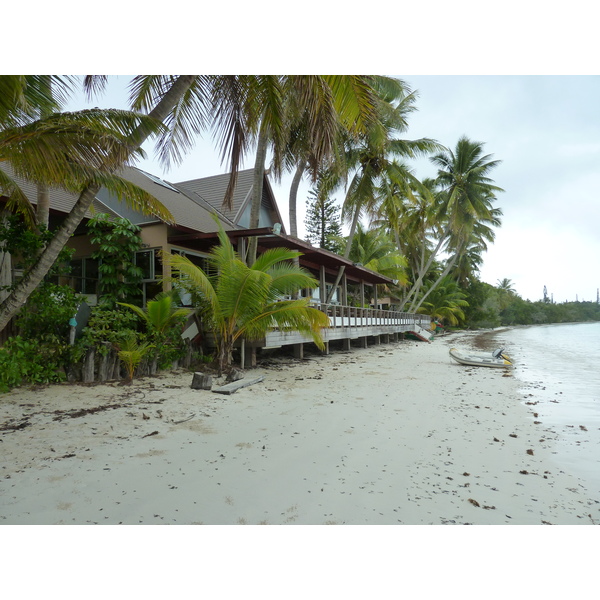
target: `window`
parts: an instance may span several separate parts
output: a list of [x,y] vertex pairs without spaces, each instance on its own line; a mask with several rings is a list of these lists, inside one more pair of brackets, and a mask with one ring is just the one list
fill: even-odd
[[68,276],[68,285],[74,289],[77,293],[93,295],[98,294],[98,280],[99,276],[97,260],[89,257],[70,260],[71,271]]
[[159,257],[159,249],[150,249],[136,252],[134,259],[134,264],[142,270],[142,296],[143,306],[145,306],[148,300],[152,300],[156,295],[162,291],[162,285],[161,281],[163,274],[162,264]]
[[[206,257],[200,254],[178,249],[171,249],[172,254],[177,255],[184,256],[190,260],[193,264],[203,270],[208,275],[216,273],[211,267]],[[182,289],[179,289],[181,304],[183,306],[192,306],[192,295]]]

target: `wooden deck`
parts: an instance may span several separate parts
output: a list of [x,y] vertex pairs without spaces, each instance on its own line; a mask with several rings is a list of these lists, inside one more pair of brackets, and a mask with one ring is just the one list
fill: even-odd
[[[429,315],[416,314],[369,308],[361,308],[335,305],[315,304],[314,306],[322,310],[328,314],[330,326],[322,331],[322,336],[325,342],[336,340],[350,340],[362,338],[395,335],[414,330],[417,325],[425,329],[430,329],[430,319]],[[297,332],[286,332],[273,329],[257,346],[268,348],[311,342],[311,338]]]

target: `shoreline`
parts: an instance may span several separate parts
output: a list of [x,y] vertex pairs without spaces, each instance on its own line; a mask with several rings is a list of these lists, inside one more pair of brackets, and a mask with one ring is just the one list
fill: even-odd
[[175,373],[135,380],[133,384],[55,385],[35,390],[20,389],[0,396],[0,425],[30,423],[17,430],[0,432],[0,524],[381,524],[480,524],[599,524],[599,505],[579,479],[560,469],[551,458],[558,434],[535,420],[532,410],[519,401],[519,382],[504,370],[460,366],[447,355],[451,346],[471,347],[479,331],[444,334],[430,343],[406,341],[306,357],[302,360],[276,359],[246,373],[247,378],[264,375],[264,381],[228,396],[190,389],[192,373]]

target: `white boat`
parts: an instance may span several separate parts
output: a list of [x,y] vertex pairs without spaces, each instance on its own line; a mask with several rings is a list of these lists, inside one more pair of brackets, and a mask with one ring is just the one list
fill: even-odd
[[452,347],[449,352],[450,356],[457,362],[464,365],[475,366],[483,366],[501,368],[513,367],[513,363],[503,349],[498,349],[490,353],[485,354],[471,353],[464,353]]

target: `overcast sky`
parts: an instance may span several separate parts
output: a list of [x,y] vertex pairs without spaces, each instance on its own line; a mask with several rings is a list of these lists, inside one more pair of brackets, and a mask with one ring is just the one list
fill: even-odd
[[[521,296],[533,300],[542,299],[544,286],[555,301],[574,300],[595,300],[600,281],[600,201],[598,195],[598,177],[600,169],[600,120],[597,113],[600,100],[600,76],[397,76],[418,92],[417,111],[410,116],[406,138],[431,137],[448,147],[454,147],[461,135],[484,143],[485,151],[503,162],[492,172],[492,179],[506,191],[498,195],[498,206],[503,210],[502,227],[496,230],[496,240],[484,256],[481,279],[493,285],[507,277]],[[226,172],[208,135],[185,158],[182,164],[166,173],[154,159],[152,146],[146,147],[150,159],[137,166],[174,182]],[[90,103],[99,106],[126,106],[128,76],[111,79],[108,93]],[[273,188],[286,226],[291,175]],[[426,158],[413,163],[418,177],[435,176],[435,170]],[[299,192],[299,229],[303,232],[304,203],[310,186],[306,181]],[[244,168],[252,167],[253,157],[249,156]],[[334,196],[341,202],[344,193],[339,192]],[[84,106],[79,99],[73,106]]]

